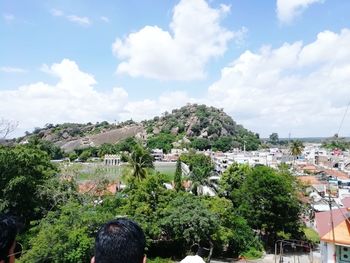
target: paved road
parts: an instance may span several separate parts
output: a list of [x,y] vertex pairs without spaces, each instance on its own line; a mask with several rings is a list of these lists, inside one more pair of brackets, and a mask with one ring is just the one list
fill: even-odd
[[[314,251],[312,259],[308,253],[303,253],[285,255],[283,258],[283,263],[320,263],[320,254]],[[256,263],[275,263],[275,259],[274,254],[266,254],[264,258],[256,260],[246,260],[234,261],[226,260],[228,261],[214,260],[216,259],[211,260],[211,263],[221,263],[236,262],[240,262],[245,263],[243,262]],[[278,255],[276,262],[280,263],[280,258]]]

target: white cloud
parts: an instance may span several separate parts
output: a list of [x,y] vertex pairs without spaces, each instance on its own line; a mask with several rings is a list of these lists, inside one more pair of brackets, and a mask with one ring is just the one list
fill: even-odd
[[193,102],[194,99],[189,98],[186,92],[180,91],[165,92],[157,98],[140,100],[141,101],[130,101],[127,93],[123,88],[117,87],[108,92],[102,92],[95,88],[97,83],[94,77],[90,74],[83,72],[74,61],[67,59],[63,59],[60,63],[56,63],[50,66],[43,64],[42,71],[58,79],[57,83],[51,85],[43,82],[39,82],[21,86],[14,90],[0,90],[1,105],[0,110],[0,118],[11,119],[19,122],[19,126],[13,135],[18,136],[23,135],[26,130],[32,131],[34,127],[42,127],[47,123],[54,123],[75,122],[82,123],[108,120],[108,121],[132,119],[139,121],[159,115],[165,111],[170,111],[175,108],[181,107],[188,102]]
[[[294,136],[332,136],[338,129],[350,97],[350,29],[344,29],[338,33],[327,31],[320,32],[314,42],[303,44],[302,42],[286,43],[276,48],[264,46],[256,52],[248,50],[244,52],[228,66],[222,69],[221,77],[208,88],[208,93],[200,95],[196,99],[189,96],[186,92],[180,91],[165,92],[157,98],[147,98],[137,101],[129,99],[126,91],[122,88],[116,88],[108,92],[102,92],[95,88],[96,80],[92,75],[81,71],[76,63],[67,59],[50,66],[43,66],[44,71],[58,78],[57,83],[52,85],[40,82],[22,86],[15,90],[0,90],[1,105],[0,110],[0,118],[19,120],[21,133],[36,126],[42,126],[46,123],[79,122],[124,120],[130,118],[140,120],[148,118],[184,105],[189,102],[197,102],[222,108],[239,123],[263,136],[267,136],[273,132],[278,132],[281,137],[288,136],[289,131]],[[348,115],[340,132],[341,136],[350,136],[350,116]]]
[[15,16],[12,14],[3,14],[3,20],[4,18],[5,22],[10,23],[15,20]]
[[132,119],[140,121],[140,120],[144,120],[149,118],[153,118],[154,116],[158,116],[166,111],[170,111],[176,108],[180,108],[188,103],[194,103],[197,99],[190,98],[186,92],[182,91],[174,91],[170,92],[166,92],[162,94],[157,98],[153,99],[146,99],[139,101],[131,101],[126,105],[125,110],[121,115],[123,119]]
[[93,76],[80,70],[77,64],[73,61],[65,59],[59,63],[53,64],[49,69],[51,73],[58,78],[58,82],[53,85],[41,82],[25,85],[13,90],[0,90],[1,105],[0,110],[0,116],[9,119],[13,119],[20,123],[15,135],[20,135],[26,130],[31,130],[37,126],[41,127],[47,123],[78,122],[83,122],[119,119],[119,114],[124,112],[124,108],[128,100],[128,94],[123,88],[113,88],[109,93],[101,92],[94,88],[96,82]]
[[100,19],[104,22],[108,23],[110,21],[108,17],[104,16],[101,16]]
[[315,3],[321,3],[325,0],[277,0],[277,8],[276,10],[278,18],[282,23],[286,23],[287,24],[293,21],[294,18],[299,15],[306,9],[311,5]]
[[[302,42],[286,43],[278,48],[262,47],[259,52],[246,51],[230,65],[222,70],[221,78],[210,86],[208,93],[209,103],[225,109],[237,120],[253,130],[259,132],[266,136],[275,131],[279,132],[281,136],[287,136],[289,131],[295,136],[331,136],[336,133],[347,104],[350,99],[350,42],[350,30],[344,29],[339,34],[328,31],[320,32],[315,41],[304,46]],[[350,135],[350,123],[346,122],[341,132]]]
[[84,26],[89,26],[91,23],[90,19],[87,17],[83,17],[75,15],[69,15],[68,14],[67,19],[70,21],[78,24]]
[[173,16],[170,25],[170,31],[166,31],[156,26],[146,26],[138,31],[130,34],[124,39],[116,39],[112,47],[114,54],[122,61],[117,68],[117,73],[124,73],[134,77],[142,76],[149,78],[165,80],[184,80],[199,79],[205,77],[205,65],[213,58],[223,55],[227,48],[228,42],[234,38],[241,39],[245,29],[243,31],[233,32],[226,29],[220,25],[221,19],[229,12],[230,7],[226,5],[221,5],[219,9],[212,8],[203,0],[182,0],[173,8]]
[[65,15],[65,13],[61,10],[53,8],[53,9],[50,10],[51,15],[55,17],[62,17],[66,19],[71,22],[75,23],[82,26],[88,26],[92,24],[92,22],[89,17],[83,16],[78,16],[73,14],[71,15]]
[[51,9],[50,12],[53,16],[57,16],[57,17],[65,15],[64,14],[64,12],[58,9]]
[[0,67],[0,72],[9,73],[23,73],[27,72],[26,70],[21,68],[15,67],[3,66],[5,67]]

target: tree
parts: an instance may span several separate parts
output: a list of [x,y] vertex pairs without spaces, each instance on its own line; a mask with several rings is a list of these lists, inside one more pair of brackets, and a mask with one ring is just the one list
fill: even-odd
[[217,217],[207,209],[199,197],[197,197],[185,192],[181,192],[172,200],[169,203],[162,212],[161,222],[161,226],[167,237],[175,241],[179,241],[182,243],[187,244],[187,249],[192,245],[201,241],[211,241],[211,237],[217,229],[218,225]]
[[233,163],[233,164],[228,167],[225,171],[221,177],[219,184],[220,184],[220,188],[219,193],[220,195],[225,197],[230,200],[231,200],[231,202],[237,206],[239,205],[240,201],[238,194],[241,187],[245,181],[248,175],[251,171],[250,165]]
[[233,138],[230,136],[223,136],[214,141],[212,146],[214,150],[226,152],[232,149],[233,143]]
[[261,142],[259,138],[259,134],[254,133],[244,128],[240,125],[237,125],[237,131],[234,137],[234,144],[235,142],[239,143],[239,147],[243,147],[245,143],[246,147],[246,150],[250,151],[255,150],[257,150],[261,144]]
[[102,206],[83,205],[76,202],[69,202],[60,208],[60,211],[55,211],[49,212],[47,216],[27,234],[30,238],[29,244],[30,248],[21,259],[22,262],[34,263],[39,262],[53,262],[82,263],[89,262],[93,254],[94,241],[96,233],[102,224],[114,218],[114,210],[107,209]]
[[251,249],[260,250],[262,249],[260,241],[255,236],[254,232],[243,217],[237,214],[237,212],[232,204],[229,200],[225,198],[221,198],[216,196],[216,197],[204,199],[205,203],[209,210],[211,212],[217,216],[219,225],[217,230],[212,237],[214,242],[214,244],[217,249],[216,253],[223,253],[222,249],[227,248],[226,255],[232,257],[237,257],[250,250]]
[[212,171],[213,171],[214,166],[213,165],[210,157],[200,153],[200,154],[191,151],[191,152],[184,154],[180,155],[180,160],[188,165],[191,172],[191,180],[195,183],[201,184],[205,184],[207,183],[207,179]]
[[161,133],[157,135],[155,135],[153,136],[148,139],[147,144],[148,148],[152,149],[156,149],[156,148],[164,150],[167,154],[172,148],[172,143],[175,141],[176,137],[174,135],[166,133]]
[[297,140],[293,141],[292,140],[290,147],[290,152],[294,158],[294,160],[301,154],[304,147],[303,143],[301,141]]
[[116,145],[117,152],[127,152],[131,153],[134,147],[138,144],[137,140],[133,137],[129,137],[123,140],[122,140],[116,144]]
[[48,155],[44,152],[36,148],[31,148],[27,146],[18,146],[13,148],[7,147],[0,147],[0,211],[14,215],[19,217],[28,223],[32,220],[41,218],[46,213],[47,209],[44,204],[45,204],[39,195],[39,189],[51,178],[55,175],[57,171],[55,166],[51,163]]
[[139,179],[140,180],[145,178],[147,173],[146,168],[154,168],[153,162],[153,158],[149,151],[142,146],[138,144],[134,146],[133,150],[128,158],[129,167],[132,169],[132,176]]
[[191,142],[191,147],[195,149],[202,150],[207,150],[211,148],[211,145],[209,140],[205,138],[194,138]]
[[39,135],[33,135],[28,141],[28,146],[31,147],[37,148],[45,152],[49,155],[51,159],[57,160],[58,159],[62,159],[64,155],[64,153],[60,147],[49,141],[40,139],[38,136]]
[[279,138],[278,133],[272,133],[269,137],[269,139],[270,143],[274,145],[278,144],[279,140]]
[[271,168],[263,166],[259,166],[252,169],[252,171],[247,175],[246,179],[240,188],[239,198],[240,202],[238,211],[248,222],[251,227],[270,237],[270,242],[276,239],[278,232],[288,233],[295,237],[299,234],[299,216],[301,209],[295,189],[295,179],[289,174],[276,171]]
[[78,157],[78,155],[74,152],[70,152],[72,153],[69,153],[68,157],[70,161],[75,161]]
[[79,156],[79,160],[83,162],[86,162],[91,156],[91,151],[87,149],[88,150],[83,150]]
[[160,213],[174,197],[175,191],[168,191],[164,186],[165,180],[161,174],[156,174],[154,175],[149,175],[143,180],[138,180],[134,177],[130,177],[126,189],[122,192],[128,197],[124,199],[126,203],[121,207],[120,212],[130,218],[131,218],[140,223],[145,233],[148,243],[152,245],[152,241],[156,241],[161,240],[162,232],[160,225]]
[[175,190],[178,192],[182,190],[183,190],[182,181],[182,169],[181,164],[182,164],[180,160],[177,160],[176,167],[175,175],[174,176],[174,180]]
[[8,135],[16,129],[19,123],[14,121],[8,120],[1,118],[0,121],[0,139],[5,139],[7,136]]

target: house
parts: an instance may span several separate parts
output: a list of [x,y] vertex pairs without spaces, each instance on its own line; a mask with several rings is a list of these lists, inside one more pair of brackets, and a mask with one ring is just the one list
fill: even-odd
[[164,154],[162,149],[152,149],[151,154],[153,157],[155,161],[162,161],[164,157]]
[[[320,237],[320,242],[321,262],[336,263],[350,263],[350,231],[349,208],[340,208],[329,211],[316,213],[315,218],[315,222],[317,231]],[[333,224],[331,223],[333,220]]]

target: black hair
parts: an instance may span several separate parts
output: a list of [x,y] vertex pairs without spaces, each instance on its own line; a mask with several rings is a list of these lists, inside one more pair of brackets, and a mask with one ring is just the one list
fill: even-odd
[[8,257],[11,246],[14,244],[16,236],[18,231],[15,219],[12,217],[8,215],[2,214],[0,214],[0,261],[3,261],[8,262]]
[[141,263],[143,259],[146,245],[145,236],[141,228],[134,221],[124,218],[120,218],[111,221],[102,226],[100,230],[98,231],[95,243],[95,263]]

